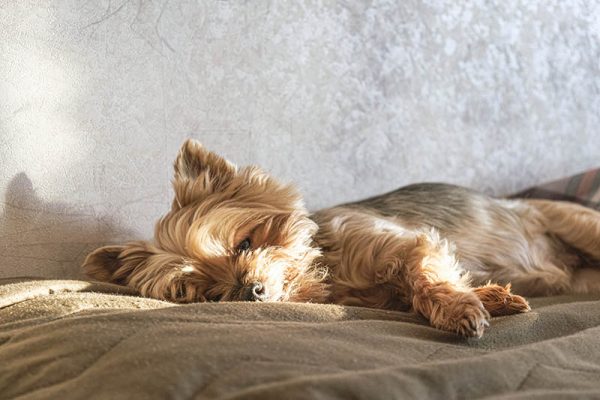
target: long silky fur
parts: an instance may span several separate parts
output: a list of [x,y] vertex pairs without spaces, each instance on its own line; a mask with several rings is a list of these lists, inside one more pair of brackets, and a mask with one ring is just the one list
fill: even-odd
[[[177,302],[244,300],[249,286],[259,283],[265,288],[261,301],[295,301],[345,304],[399,310],[413,310],[428,319],[433,326],[465,336],[481,336],[490,316],[529,311],[527,301],[519,295],[545,295],[562,293],[600,291],[600,213],[574,204],[539,200],[513,200],[495,199],[465,188],[442,184],[416,184],[376,197],[319,211],[309,215],[297,190],[292,185],[283,185],[256,167],[239,168],[191,139],[184,143],[174,163],[174,197],[170,211],[157,222],[153,240],[106,246],[91,253],[83,265],[85,272],[93,278],[133,287],[145,296]],[[250,248],[239,248],[242,242],[252,243]]]

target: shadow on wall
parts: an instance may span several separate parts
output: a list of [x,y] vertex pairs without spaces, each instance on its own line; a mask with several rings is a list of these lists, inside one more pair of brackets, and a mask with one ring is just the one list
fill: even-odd
[[107,217],[94,215],[91,207],[84,209],[63,203],[55,203],[43,201],[36,195],[31,181],[25,173],[18,173],[9,183],[4,201],[0,203],[4,211],[0,217],[0,277],[33,276],[52,278],[82,278],[80,266],[86,255],[95,248],[108,243],[120,242],[124,238],[132,236],[132,231],[119,227]]

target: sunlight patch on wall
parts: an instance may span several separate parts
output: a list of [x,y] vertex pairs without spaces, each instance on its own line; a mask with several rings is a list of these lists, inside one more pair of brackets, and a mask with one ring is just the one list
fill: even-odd
[[[73,62],[72,58],[47,46],[45,42],[39,40],[37,35],[28,34],[19,36],[20,43],[8,49],[7,63],[0,66],[0,71],[7,84],[2,85],[3,99],[6,105],[0,112],[2,117],[3,146],[10,151],[3,152],[3,165],[14,174],[24,172],[34,183],[37,192],[48,200],[59,199],[70,168],[87,153],[82,136],[77,133],[75,120],[77,101],[81,88],[79,69]],[[43,30],[50,27],[37,25],[37,30]]]

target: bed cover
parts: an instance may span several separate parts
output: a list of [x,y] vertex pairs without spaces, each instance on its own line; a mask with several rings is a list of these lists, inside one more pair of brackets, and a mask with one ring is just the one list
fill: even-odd
[[[140,297],[127,288],[101,283],[67,280],[6,279],[0,282],[0,399],[94,398],[105,399],[301,399],[482,398],[497,399],[600,398],[600,295],[568,296],[531,299],[531,313],[493,319],[482,339],[462,339],[429,327],[423,319],[409,313],[330,305],[283,303],[212,303],[180,305]],[[600,172],[596,170],[519,193],[520,197],[542,197],[576,201],[598,209],[600,202]]]

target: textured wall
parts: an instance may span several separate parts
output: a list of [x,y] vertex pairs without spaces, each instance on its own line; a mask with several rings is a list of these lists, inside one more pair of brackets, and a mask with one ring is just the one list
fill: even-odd
[[386,191],[411,182],[427,180],[456,182],[500,194],[600,164],[600,9],[598,2],[553,0],[435,1],[194,1],[138,0],[37,2],[20,0],[0,4],[0,275],[74,276],[85,253],[101,243],[151,236],[153,221],[169,207],[171,163],[181,141],[191,135],[238,163],[258,163],[285,180],[298,182],[311,209]]

